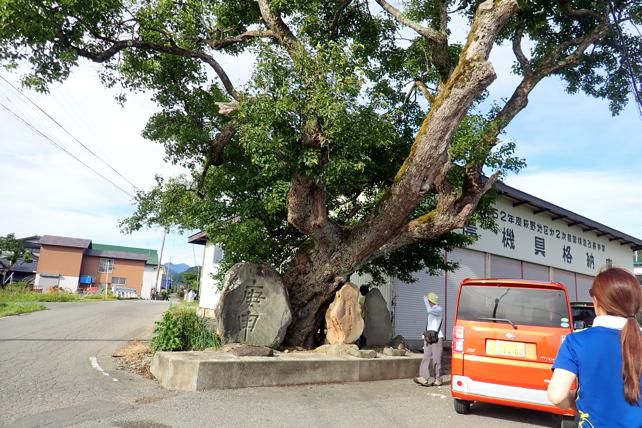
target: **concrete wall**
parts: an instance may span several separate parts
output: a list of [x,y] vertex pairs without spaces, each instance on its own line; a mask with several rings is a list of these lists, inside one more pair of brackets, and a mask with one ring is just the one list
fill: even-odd
[[140,297],[146,299],[150,298],[152,288],[157,288],[155,289],[160,290],[160,284],[162,279],[160,275],[158,275],[158,284],[156,281],[158,266],[149,265],[145,265],[143,275],[143,283],[141,292]]
[[210,241],[208,241],[205,246],[203,253],[203,260],[201,272],[199,291],[199,312],[206,316],[211,316],[214,309],[220,298],[220,292],[218,289],[218,283],[212,276],[218,272],[220,264],[220,258],[222,253],[221,248]]

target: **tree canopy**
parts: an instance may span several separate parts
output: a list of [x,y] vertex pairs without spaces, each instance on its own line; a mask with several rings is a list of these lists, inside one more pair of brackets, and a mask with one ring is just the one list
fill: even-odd
[[25,249],[22,241],[15,238],[15,234],[9,234],[5,236],[0,236],[0,255],[4,255],[10,263],[12,265],[22,258],[23,258],[25,262],[31,262],[32,258],[31,252]]
[[[243,261],[269,262],[283,270],[297,320],[321,321],[319,315],[340,283],[354,271],[369,272],[378,283],[390,274],[407,280],[415,270],[448,268],[440,251],[468,243],[468,237],[451,232],[471,221],[493,228],[491,199],[487,192],[498,178],[522,168],[525,162],[515,156],[515,143],[504,138],[503,130],[527,106],[529,93],[546,77],[559,76],[570,93],[581,91],[608,101],[612,112],[617,115],[632,96],[638,104],[642,57],[642,36],[635,30],[642,19],[642,5],[639,1],[547,0],[407,0],[395,3],[385,0],[148,0],[133,2],[118,0],[4,0],[0,5],[0,62],[9,67],[26,62],[31,68],[23,83],[44,92],[52,82],[63,81],[82,58],[103,64],[101,76],[105,85],[149,93],[159,108],[146,125],[143,136],[164,145],[168,161],[187,167],[189,175],[158,181],[156,188],[137,194],[137,211],[123,223],[128,231],[155,225],[204,230],[225,249],[225,264]],[[492,49],[501,44],[511,46],[519,84],[507,100],[488,100],[487,87],[498,77],[488,59]],[[250,56],[255,63],[251,80],[239,86],[220,62],[221,55]],[[467,28],[467,40],[452,40],[452,28]],[[308,331],[293,342],[309,341]]]

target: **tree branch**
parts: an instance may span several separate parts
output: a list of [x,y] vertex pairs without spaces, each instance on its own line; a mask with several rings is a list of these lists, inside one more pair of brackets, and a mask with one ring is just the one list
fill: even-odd
[[429,104],[433,104],[434,100],[434,96],[429,90],[423,81],[419,79],[415,80],[415,86],[420,89],[423,95]]
[[233,45],[244,42],[251,39],[256,38],[275,38],[276,34],[272,31],[268,30],[253,30],[251,31],[247,31],[241,34],[234,36],[229,37],[222,39],[213,39],[207,40],[207,44],[214,50],[220,50]]
[[[606,35],[608,28],[608,18],[604,18],[600,24],[596,26],[594,30],[582,38],[576,38],[570,39],[562,43],[545,58],[538,67],[531,69],[530,73],[525,73],[524,77],[502,109],[497,114],[493,120],[494,125],[490,132],[486,137],[487,141],[495,140],[503,128],[522,110],[528,105],[528,96],[537,83],[547,76],[568,67],[579,63],[582,56],[590,46]],[[575,50],[567,56],[561,57],[564,51],[571,46],[576,46]]]
[[409,27],[428,40],[434,43],[442,43],[446,36],[440,32],[422,25],[403,15],[401,11],[393,6],[385,0],[375,0],[382,8],[398,22],[403,25]]
[[197,186],[197,194],[201,197],[203,197],[202,189],[204,185],[205,179],[208,171],[211,166],[218,166],[222,164],[223,160],[223,152],[226,146],[230,143],[237,132],[236,124],[233,122],[228,122],[223,128],[210,142],[209,149],[203,166],[203,170],[199,178]]
[[438,26],[441,30],[436,30],[422,25],[414,21],[403,15],[403,13],[385,0],[375,0],[385,11],[401,24],[409,27],[427,40],[431,47],[431,58],[439,74],[442,81],[445,82],[449,77],[452,70],[452,66],[448,46],[447,34],[445,30],[447,21],[445,4],[440,13],[441,18]]
[[227,92],[233,98],[238,100],[239,96],[227,74],[218,62],[210,55],[204,52],[191,50],[179,47],[173,43],[169,45],[148,42],[140,39],[111,40],[105,37],[101,38],[112,45],[101,51],[96,52],[83,48],[75,46],[71,43],[64,32],[60,30],[59,35],[64,44],[68,47],[76,51],[79,56],[92,60],[94,62],[101,63],[107,61],[120,52],[128,48],[145,49],[157,52],[175,55],[185,57],[199,59],[209,65],[215,72],[218,76]]
[[532,71],[530,63],[528,59],[525,55],[522,49],[521,45],[523,37],[523,27],[519,26],[516,30],[512,41],[512,45],[513,51],[517,60],[521,67],[523,72],[527,76],[533,73]]
[[563,11],[567,13],[572,16],[578,17],[595,18],[600,18],[599,14],[589,9],[575,9],[571,8],[570,1],[568,0],[560,0],[560,5]]
[[257,0],[262,17],[269,29],[273,31],[276,35],[276,37],[291,55],[295,54],[296,50],[302,47],[302,46],[296,37],[282,19],[278,13],[273,13],[270,7],[268,0]]
[[498,179],[499,173],[495,173],[483,183],[480,175],[477,185],[472,186],[459,197],[454,193],[442,194],[436,209],[407,223],[397,237],[384,245],[371,256],[370,260],[383,256],[406,246],[426,240],[437,238],[455,229],[464,227],[469,221],[482,196],[491,189]]
[[336,39],[338,30],[338,26],[342,15],[344,11],[350,4],[354,0],[344,0],[339,7],[336,12],[333,18],[332,22],[330,26],[329,37],[332,40]]

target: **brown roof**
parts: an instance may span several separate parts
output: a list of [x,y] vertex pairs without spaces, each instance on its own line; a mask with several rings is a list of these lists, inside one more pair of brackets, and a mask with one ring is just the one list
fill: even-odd
[[195,244],[205,245],[207,241],[207,234],[204,230],[194,234],[188,237],[188,243]]
[[86,249],[91,246],[91,240],[85,239],[74,238],[48,235],[45,235],[41,238],[40,243],[42,245],[46,245],[66,247],[81,248]]

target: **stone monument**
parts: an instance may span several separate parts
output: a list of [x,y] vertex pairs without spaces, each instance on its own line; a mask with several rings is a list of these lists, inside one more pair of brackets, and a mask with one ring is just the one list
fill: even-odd
[[367,346],[381,346],[385,345],[391,340],[393,332],[391,317],[385,300],[379,289],[374,288],[369,291],[365,298],[365,325],[363,333]]
[[224,344],[231,343],[238,343],[275,348],[281,345],[292,318],[287,292],[277,271],[269,265],[248,263],[238,263],[231,268],[226,275],[223,283],[224,287],[219,301],[215,309],[216,329]]
[[349,344],[355,342],[363,332],[364,324],[359,303],[359,289],[353,283],[346,283],[342,287],[336,294],[334,301],[330,305],[325,316],[327,332],[326,337],[329,344]]

